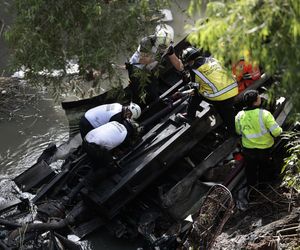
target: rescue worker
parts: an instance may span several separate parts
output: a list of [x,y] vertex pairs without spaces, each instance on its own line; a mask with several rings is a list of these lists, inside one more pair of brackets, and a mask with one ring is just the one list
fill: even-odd
[[94,163],[101,164],[101,166],[109,166],[113,161],[113,159],[110,151],[117,147],[121,144],[128,140],[134,132],[134,126],[132,121],[128,119],[125,119],[122,124],[116,121],[112,121],[107,123],[92,130],[87,133],[83,140],[82,146],[84,151],[90,156]]
[[244,51],[242,56],[240,60],[236,63],[232,65],[232,73],[236,80],[237,80],[238,84],[239,93],[246,89],[246,88],[252,84],[261,77],[261,73],[259,67],[256,63],[251,60],[249,51]]
[[[140,105],[144,105],[151,102],[155,101],[159,97],[158,90],[158,78],[154,75],[154,70],[158,63],[153,56],[155,55],[153,50],[155,43],[155,36],[149,36],[142,39],[139,46],[137,50],[130,59],[128,64],[126,64],[130,81],[129,88],[132,101]],[[144,99],[140,97],[144,95]]]
[[233,134],[235,133],[234,122],[235,112],[233,104],[234,98],[238,93],[238,86],[236,81],[227,72],[215,58],[202,56],[199,50],[193,47],[189,47],[182,52],[182,62],[170,49],[169,56],[170,61],[177,70],[182,71],[187,68],[190,72],[190,81],[196,83],[195,87],[197,91],[194,91],[189,104],[186,116],[186,118],[191,119],[195,118],[196,111],[200,103],[203,99],[213,105],[222,118],[229,132]]
[[[272,170],[270,164],[270,151],[274,143],[274,137],[278,137],[282,133],[282,128],[278,125],[273,116],[270,112],[264,109],[260,108],[261,104],[261,98],[257,90],[248,90],[244,93],[243,98],[246,108],[238,113],[235,118],[235,125],[237,134],[241,135],[242,147],[246,162],[246,169],[247,183],[250,187],[256,185],[257,181],[261,181],[266,180],[266,177],[272,176]],[[258,172],[258,178],[256,177]],[[274,176],[274,169],[273,174]]]
[[91,109],[86,112],[81,118],[79,126],[82,138],[84,138],[88,132],[109,122],[113,121],[117,121],[122,124],[126,119],[136,119],[140,116],[141,112],[140,106],[132,102],[128,105],[124,106],[119,103],[114,103],[101,105]]
[[141,39],[138,49],[136,51],[130,59],[128,64],[126,64],[130,81],[129,88],[132,101],[141,105],[146,105],[157,100],[159,97],[159,91],[158,87],[159,83],[159,66],[163,53],[170,44],[171,42],[171,35],[162,29],[157,31],[155,35],[151,35]]

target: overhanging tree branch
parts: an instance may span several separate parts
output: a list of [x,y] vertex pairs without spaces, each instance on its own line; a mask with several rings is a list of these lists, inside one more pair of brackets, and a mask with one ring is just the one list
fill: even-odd
[[5,24],[3,19],[0,19],[1,28],[0,31],[0,36],[1,38],[4,31],[5,25]]

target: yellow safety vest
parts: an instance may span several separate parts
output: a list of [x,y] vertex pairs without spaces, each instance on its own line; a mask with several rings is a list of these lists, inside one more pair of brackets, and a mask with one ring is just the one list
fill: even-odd
[[259,108],[255,108],[257,109],[239,111],[235,118],[235,126],[237,134],[242,135],[242,143],[243,147],[248,148],[253,148],[264,149],[272,147],[274,143],[274,138],[280,135],[283,129],[278,125],[273,116],[269,111]]
[[229,76],[225,69],[224,69],[216,59],[212,58],[207,58],[205,63],[198,68],[192,70],[195,74],[195,80],[199,85],[199,91],[201,95],[210,100],[216,101],[220,101],[228,99],[237,95],[238,93],[238,87],[237,82],[232,78],[234,77]]

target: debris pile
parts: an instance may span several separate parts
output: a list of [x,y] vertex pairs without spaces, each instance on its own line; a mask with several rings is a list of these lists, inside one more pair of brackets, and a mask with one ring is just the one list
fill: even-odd
[[268,185],[265,189],[260,191],[254,187],[248,195],[250,202],[247,210],[242,212],[238,211],[229,219],[223,230],[223,232],[216,240],[213,249],[218,250],[218,249],[223,250],[244,249],[250,250],[267,249],[271,250],[280,249],[296,249],[295,247],[300,246],[300,236],[299,232],[300,226],[300,198],[299,194],[292,194],[282,187],[276,187]]

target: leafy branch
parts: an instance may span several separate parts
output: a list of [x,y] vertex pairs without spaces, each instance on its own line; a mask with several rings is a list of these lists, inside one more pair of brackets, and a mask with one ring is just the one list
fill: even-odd
[[288,141],[287,145],[286,145],[289,156],[284,159],[284,165],[282,169],[281,173],[285,173],[284,174],[282,185],[287,187],[289,188],[293,188],[300,192],[300,132],[298,131],[290,131],[292,132],[288,132],[284,133],[283,138]]

